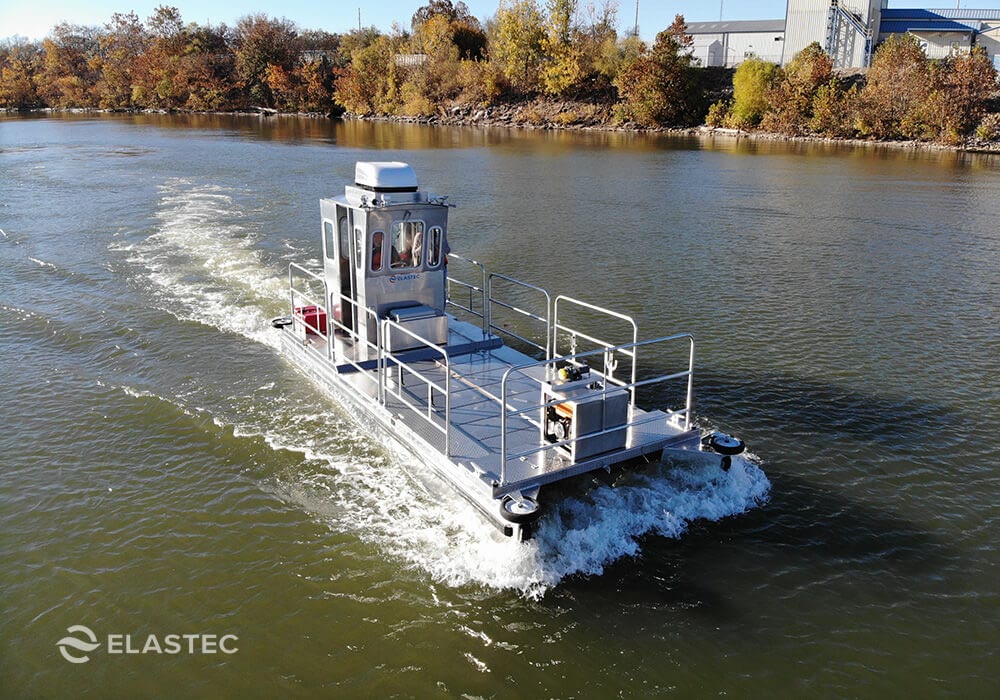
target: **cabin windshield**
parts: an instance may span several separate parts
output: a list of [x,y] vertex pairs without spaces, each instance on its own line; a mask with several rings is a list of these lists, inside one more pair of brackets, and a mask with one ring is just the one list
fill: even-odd
[[395,269],[419,266],[423,257],[423,239],[424,223],[420,221],[398,221],[393,223],[391,231],[392,253],[391,267]]

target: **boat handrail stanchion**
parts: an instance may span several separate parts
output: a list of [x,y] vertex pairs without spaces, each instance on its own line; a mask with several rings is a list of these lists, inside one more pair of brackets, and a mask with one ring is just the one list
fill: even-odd
[[[638,338],[638,326],[632,317],[564,295],[558,295],[555,300],[553,306],[553,354],[558,356],[558,330],[566,330],[572,332],[575,336],[602,347],[614,351],[620,351],[631,359],[631,369],[629,375],[629,384],[635,384],[637,375],[637,353],[635,349],[640,345]],[[559,309],[560,301],[626,322],[631,329],[631,344],[618,344],[587,335],[578,329],[561,325]]]
[[[327,359],[332,362],[334,358],[334,316],[331,308],[329,313],[327,314],[326,335]],[[323,292],[324,306],[330,298],[327,281],[324,279],[323,282]]]
[[[490,332],[505,333],[545,353],[545,359],[551,359],[552,355],[551,338],[551,316],[552,304],[551,295],[545,289],[499,273],[490,273],[487,282],[487,293],[490,309]],[[545,347],[512,331],[494,327],[492,321],[492,309],[494,304],[533,320],[541,322],[544,326]],[[493,292],[493,281],[497,278],[529,290],[540,292],[545,298],[545,316],[540,316],[536,313],[518,307],[494,297]]]
[[695,341],[693,335],[687,334],[689,341],[689,357],[688,374],[686,398],[685,409],[685,421],[684,426],[685,430],[690,429],[691,423],[691,411],[693,400],[693,383],[694,363]]

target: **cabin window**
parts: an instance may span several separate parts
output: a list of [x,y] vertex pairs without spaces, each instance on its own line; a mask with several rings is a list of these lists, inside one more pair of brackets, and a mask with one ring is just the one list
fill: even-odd
[[334,233],[334,226],[332,222],[328,221],[324,221],[323,224],[324,240],[325,254],[328,259],[336,259],[336,239]]
[[339,218],[339,244],[340,258],[345,261],[349,261],[349,242],[349,226],[347,216]]
[[419,266],[421,262],[423,250],[423,239],[424,223],[419,221],[398,221],[393,223],[391,236],[392,248],[390,265],[394,269]]
[[372,271],[377,272],[383,270],[383,256],[384,234],[382,231],[375,231],[372,236],[371,256],[370,261]]
[[429,230],[429,234],[427,258],[428,267],[437,267],[440,263],[441,259],[442,235],[442,228],[435,226]]

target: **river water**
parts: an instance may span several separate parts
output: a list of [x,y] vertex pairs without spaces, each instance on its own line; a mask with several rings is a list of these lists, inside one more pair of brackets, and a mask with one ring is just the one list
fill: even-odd
[[[703,697],[997,697],[1000,630],[998,415],[1000,411],[1000,157],[606,133],[512,132],[255,117],[67,116],[0,119],[0,536],[0,695],[7,697]],[[340,194],[358,159],[411,162],[424,188],[451,196],[451,246],[500,272],[633,314],[644,338],[689,330],[697,338],[696,405],[698,424],[740,435],[753,452],[724,478],[654,464],[624,482],[566,498],[531,543],[507,541],[399,450],[377,443],[283,359],[267,320],[283,312],[286,264],[319,259],[318,198]]]

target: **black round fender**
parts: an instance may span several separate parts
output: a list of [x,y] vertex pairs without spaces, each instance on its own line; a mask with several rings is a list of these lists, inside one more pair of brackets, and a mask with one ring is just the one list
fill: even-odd
[[538,519],[541,515],[542,510],[540,504],[534,498],[523,496],[516,498],[510,495],[505,495],[500,503],[500,514],[503,519],[509,522],[517,524],[525,524],[530,523]]
[[743,453],[745,449],[745,445],[743,441],[727,434],[719,432],[714,432],[702,442],[716,453],[727,456],[734,456]]

